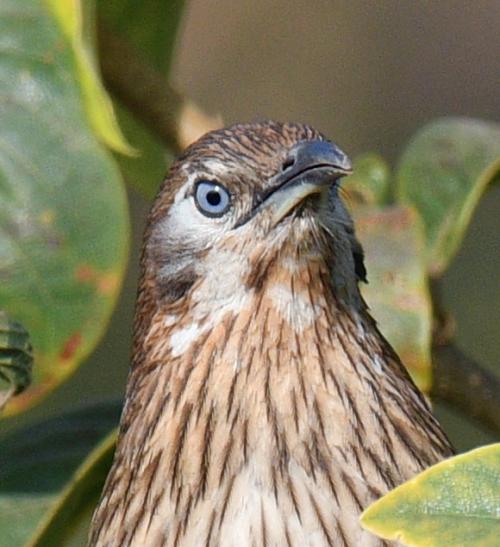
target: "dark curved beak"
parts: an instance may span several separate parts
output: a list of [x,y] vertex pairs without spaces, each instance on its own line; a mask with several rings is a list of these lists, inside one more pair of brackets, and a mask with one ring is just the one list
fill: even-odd
[[338,177],[348,174],[352,172],[352,165],[350,160],[344,152],[337,146],[333,143],[326,141],[306,141],[300,142],[292,147],[283,164],[282,175],[286,178],[292,178],[313,169],[323,168],[328,168],[335,171]]
[[341,149],[331,142],[319,141],[305,141],[297,143],[290,151],[283,163],[281,172],[275,177],[269,190],[262,201],[261,206],[272,208],[273,225],[277,223],[308,196],[312,194],[327,194],[328,190],[339,178],[352,173],[352,165],[350,159]]

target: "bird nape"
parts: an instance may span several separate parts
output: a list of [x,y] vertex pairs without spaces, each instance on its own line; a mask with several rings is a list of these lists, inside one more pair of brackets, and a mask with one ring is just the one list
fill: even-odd
[[381,495],[454,451],[425,400],[368,313],[357,284],[365,274],[361,247],[355,236],[352,220],[339,196],[339,178],[351,172],[350,160],[338,147],[308,125],[264,121],[211,132],[189,147],[171,168],[152,207],[144,241],[134,329],[133,355],[115,458],[92,522],[90,544],[96,546],[362,546],[387,544],[359,527],[360,512]]

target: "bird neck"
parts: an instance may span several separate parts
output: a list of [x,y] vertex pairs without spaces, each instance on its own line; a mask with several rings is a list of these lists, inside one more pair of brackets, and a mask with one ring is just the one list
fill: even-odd
[[[130,440],[141,453],[160,449],[169,467],[166,476],[173,490],[192,482],[191,488],[215,488],[222,472],[235,473],[253,454],[262,465],[270,469],[278,460],[284,466],[291,456],[312,472],[307,446],[324,446],[325,454],[334,447],[363,445],[364,419],[374,413],[379,414],[379,400],[387,391],[399,398],[400,383],[408,380],[365,312],[332,287],[331,273],[322,261],[308,261],[304,268],[285,268],[271,265],[266,272],[265,281],[225,299],[221,294],[228,289],[222,281],[216,299],[206,300],[217,289],[198,286],[187,296],[192,300],[181,305],[158,308],[144,337],[140,361],[134,366],[127,396],[127,407],[141,405],[135,432],[130,432]],[[382,433],[379,426],[366,431],[375,439]],[[416,405],[423,404],[415,394]],[[366,397],[367,392],[380,394]]]
[[[175,538],[184,537],[186,545],[233,544],[241,530],[250,530],[241,543],[250,545],[254,526],[277,536],[275,544],[286,544],[288,516],[294,515],[295,535],[303,545],[322,520],[321,503],[353,515],[342,531],[332,520],[324,534],[345,534],[353,544],[363,543],[356,515],[376,497],[449,451],[447,441],[430,415],[430,411],[367,314],[331,289],[331,273],[322,262],[309,261],[305,269],[268,269],[264,281],[253,284],[227,301],[222,297],[208,304],[198,298],[207,287],[194,288],[188,297],[199,300],[156,309],[141,329],[135,364],[131,372],[115,460],[96,521],[98,527],[104,526],[104,507],[113,506],[112,517],[119,524],[124,545],[133,537],[139,544],[177,545]],[[266,518],[274,520],[274,532],[267,531]],[[403,423],[411,433],[400,432]]]

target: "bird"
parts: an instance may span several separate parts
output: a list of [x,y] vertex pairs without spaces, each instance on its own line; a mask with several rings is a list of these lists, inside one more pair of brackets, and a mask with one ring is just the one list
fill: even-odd
[[188,147],[172,165],[152,206],[145,231],[134,326],[132,358],[114,460],[92,520],[88,545],[103,547],[126,546],[168,547],[229,546],[364,546],[395,545],[361,529],[359,514],[376,499],[431,465],[455,452],[429,405],[378,328],[360,292],[359,284],[366,280],[363,252],[341,192],[340,179],[353,171],[350,159],[337,145],[307,124],[264,121],[237,125],[210,132]]

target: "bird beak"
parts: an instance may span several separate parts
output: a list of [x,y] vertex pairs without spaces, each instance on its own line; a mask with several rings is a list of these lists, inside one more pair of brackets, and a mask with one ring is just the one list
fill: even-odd
[[352,164],[347,155],[334,144],[330,142],[315,140],[317,141],[304,141],[297,144],[292,148],[283,164],[282,171],[275,178],[261,205],[271,211],[273,225],[279,223],[288,213],[299,205],[307,197],[313,194],[327,194],[328,190],[339,178],[352,173]]

